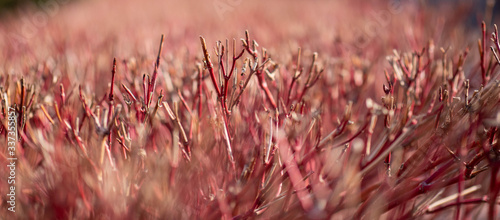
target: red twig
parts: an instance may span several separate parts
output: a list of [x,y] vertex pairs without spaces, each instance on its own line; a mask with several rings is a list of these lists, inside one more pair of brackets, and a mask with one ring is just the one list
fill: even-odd
[[[268,102],[272,105],[273,109],[277,109],[277,105],[274,99],[272,94],[269,89],[262,70],[263,66],[267,61],[267,59],[262,61],[261,68],[258,67],[258,56],[256,50],[257,45],[256,40],[252,41],[252,48],[250,48],[250,43],[249,32],[245,30],[245,40],[243,40],[242,39],[243,45],[248,53],[253,57],[253,61],[251,63],[254,62],[255,67],[253,69],[258,79],[259,85],[266,95]],[[250,65],[252,70],[252,66],[250,63]]]
[[152,99],[152,96],[156,86],[156,82],[160,63],[160,59],[162,51],[164,39],[164,35],[161,35],[161,39],[158,52],[157,58],[155,64],[154,70],[151,81],[150,80],[148,86],[147,103],[148,108],[150,104]]
[[230,69],[228,74],[227,74],[225,69],[224,68],[223,58],[224,54],[224,48],[223,44],[222,47],[220,57],[220,65],[224,81],[222,86],[221,103],[223,111],[228,115],[230,114],[230,110],[227,106],[227,100],[229,84],[231,78],[235,69],[235,65],[237,60],[241,58],[245,51],[245,49],[241,49],[243,50],[237,55],[236,56],[235,47],[235,42],[233,39],[233,49],[232,64],[231,69]]
[[115,80],[116,68],[116,58],[113,59],[112,76],[110,90],[108,99],[109,101],[109,105],[108,120],[110,120],[113,113],[114,105],[114,97],[113,93]]
[[123,84],[122,83],[122,87],[126,92],[134,101],[135,102],[137,102],[137,100],[133,93],[132,93],[130,89]]
[[202,119],[201,118],[202,108],[202,87],[203,73],[201,65],[198,64],[197,66],[198,74],[198,102],[198,120]]
[[484,21],[483,21],[481,26],[482,28],[482,40],[480,39],[478,39],[478,46],[480,57],[480,62],[482,81],[483,85],[486,85],[487,81],[487,76],[485,64],[485,58],[486,38],[486,26]]
[[288,93],[287,102],[287,106],[288,106],[290,101],[293,87],[298,78],[302,75],[303,71],[304,70],[300,67],[301,55],[301,48],[298,49],[297,61],[294,75],[290,84]]
[[312,62],[307,80],[304,86],[300,95],[297,100],[302,100],[305,94],[319,79],[320,78],[323,71],[323,69],[318,70],[317,67],[316,62],[318,54],[316,53],[313,54]]
[[272,93],[271,93],[267,84],[267,83],[264,78],[264,73],[263,75],[262,71],[257,70],[256,75],[258,79],[259,84],[262,90],[265,92],[267,99],[273,108],[274,109],[278,108],[277,107],[277,105],[273,97]]
[[221,92],[217,83],[217,80],[213,69],[213,65],[210,59],[210,56],[207,49],[205,39],[201,36],[200,35],[200,39],[202,47],[205,60],[205,65],[209,71],[210,77],[215,88],[218,96],[219,97],[221,96]]
[[108,137],[108,144],[110,148],[112,145],[112,136],[111,127],[113,124],[112,118],[114,111],[114,97],[113,92],[115,80],[116,68],[116,58],[114,58],[113,61],[112,73],[112,77],[109,95],[109,106],[107,118],[107,121],[110,126],[106,128],[109,132]]

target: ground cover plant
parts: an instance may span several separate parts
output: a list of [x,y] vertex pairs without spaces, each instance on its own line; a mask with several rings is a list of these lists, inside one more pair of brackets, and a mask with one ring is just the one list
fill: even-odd
[[[491,4],[478,20],[467,15],[472,3],[458,4],[457,11],[415,0],[396,6],[394,1],[308,2],[269,2],[215,1],[209,4],[188,0],[175,8],[171,2],[151,1],[149,6],[139,6],[132,1],[73,2],[49,1],[3,17],[0,23],[0,143],[0,181],[1,219],[499,219],[500,151],[498,140],[500,119],[499,103],[500,99],[499,65],[500,43]],[[36,19],[45,14],[46,22]],[[200,12],[186,14],[191,8]]]

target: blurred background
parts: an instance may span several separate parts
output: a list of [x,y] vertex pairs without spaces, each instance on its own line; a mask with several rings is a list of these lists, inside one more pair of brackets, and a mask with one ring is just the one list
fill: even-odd
[[[65,0],[0,0],[0,23],[3,35],[9,35],[9,42],[23,44],[35,35],[45,35],[47,30],[52,33],[59,32],[68,38],[79,37],[92,33],[92,38],[128,34],[131,40],[155,38],[161,33],[165,33],[168,39],[177,42],[181,39],[197,41],[198,34],[206,35],[212,41],[241,36],[246,28],[260,37],[259,41],[263,43],[293,39],[300,43],[322,48],[321,40],[329,43],[343,37],[341,32],[350,32],[360,36],[375,36],[384,35],[383,32],[400,29],[417,29],[407,24],[426,25],[438,32],[441,24],[445,28],[477,29],[483,19],[489,25],[498,19],[495,12],[500,9],[494,0],[469,1],[465,0],[413,0],[337,1],[315,0],[308,1],[296,0],[287,1],[281,0],[270,1],[216,0],[202,1],[198,0],[174,1],[149,0],[145,1],[121,0],[87,1]],[[398,35],[397,31],[390,35]],[[397,26],[401,24],[406,27]]]
[[127,58],[140,55],[154,60],[160,35],[165,34],[166,52],[172,56],[201,55],[199,36],[203,34],[211,48],[219,40],[244,38],[244,31],[248,29],[252,37],[263,47],[268,49],[275,60],[287,63],[300,45],[305,51],[321,51],[320,57],[341,57],[347,53],[362,56],[361,58],[373,61],[373,67],[386,64],[384,55],[391,54],[393,49],[407,51],[421,50],[431,39],[439,47],[451,46],[451,50],[461,50],[474,44],[480,33],[480,23],[484,19],[489,29],[498,18],[499,5],[493,0],[470,1],[462,0],[378,0],[370,1],[354,0],[350,1],[302,0],[249,1],[239,0],[207,0],[166,1],[154,0],[141,1],[123,0],[84,1],[68,0],[0,0],[0,61],[1,71],[22,72],[26,63],[36,64],[58,56],[73,57],[80,62],[94,62],[99,67],[108,69],[109,57]]

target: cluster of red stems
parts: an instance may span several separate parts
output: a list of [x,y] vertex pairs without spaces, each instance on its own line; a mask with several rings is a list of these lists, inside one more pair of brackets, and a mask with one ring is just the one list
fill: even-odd
[[[482,24],[482,39],[478,40],[479,64],[466,67],[467,49],[457,56],[451,56],[446,48],[436,51],[432,40],[420,51],[402,54],[396,51],[388,59],[390,67],[385,73],[386,83],[373,83],[369,63],[357,57],[337,62],[328,62],[315,53],[298,51],[286,65],[279,64],[246,33],[239,46],[232,40],[232,54],[229,53],[229,42],[217,42],[214,48],[215,59],[211,58],[204,38],[200,37],[203,55],[193,69],[181,73],[162,67],[163,35],[152,75],[143,74],[140,82],[135,75],[150,64],[133,59],[113,60],[109,94],[92,94],[85,83],[66,92],[63,81],[53,80],[51,68],[44,66],[36,72],[42,80],[30,86],[23,78],[14,83],[10,76],[2,77],[0,128],[2,139],[6,137],[7,105],[15,106],[18,114],[18,198],[17,217],[33,219],[245,219],[254,218],[287,219],[300,218],[323,219],[331,217],[376,219],[382,216],[392,219],[429,218],[453,215],[455,219],[481,215],[493,219],[498,216],[500,152],[498,137],[500,89],[498,74],[500,44],[496,25],[491,38],[493,46],[487,51],[486,26]],[[378,101],[372,99],[374,87],[382,88],[385,95]],[[46,99],[50,86],[59,86],[59,93],[52,99]],[[1,197],[5,196],[7,172],[2,172]],[[2,146],[0,161],[6,163],[6,147]],[[3,201],[1,215],[8,215]]]

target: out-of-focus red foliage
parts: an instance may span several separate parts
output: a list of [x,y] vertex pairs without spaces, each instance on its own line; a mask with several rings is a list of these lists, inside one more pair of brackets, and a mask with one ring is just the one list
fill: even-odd
[[7,210],[8,174],[7,144],[0,147],[0,191],[2,219],[302,219],[386,218],[390,219],[467,217],[492,218],[498,215],[500,152],[498,141],[500,119],[498,71],[500,46],[495,28],[492,24],[468,26],[470,2],[458,5],[456,10],[426,5],[420,1],[331,2],[327,1],[195,1],[171,2],[95,1],[70,2],[52,0],[35,9],[26,9],[4,16],[0,22],[0,120],[1,141],[7,143],[8,106],[16,108],[19,141],[16,147],[16,214]]

